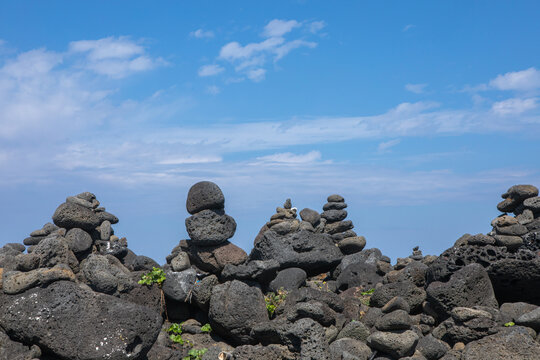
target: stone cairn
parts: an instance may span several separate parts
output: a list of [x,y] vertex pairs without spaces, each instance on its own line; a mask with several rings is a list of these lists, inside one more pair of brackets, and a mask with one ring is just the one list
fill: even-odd
[[[53,215],[53,222],[34,232],[22,243],[9,243],[0,248],[0,360],[104,359],[167,360],[193,359],[208,360],[336,360],[340,359],[363,360],[461,360],[504,359],[539,360],[540,348],[540,201],[537,189],[530,185],[515,185],[507,191],[498,207],[503,213],[492,222],[493,230],[487,234],[465,235],[439,256],[423,255],[417,245],[410,256],[398,258],[395,265],[376,248],[365,249],[365,239],[354,232],[352,222],[347,220],[346,203],[340,195],[330,195],[322,213],[307,208],[297,213],[289,198],[262,227],[249,256],[230,241],[236,230],[235,220],[225,213],[225,199],[219,187],[212,182],[199,182],[188,191],[186,207],[190,215],[185,222],[190,239],[180,240],[162,266],[148,257],[134,254],[127,246],[127,241],[114,235],[112,227],[119,219],[102,209],[92,193],[82,193],[61,204]],[[162,284],[144,285],[138,283],[142,276],[154,272],[160,267],[167,277]],[[173,322],[181,325],[181,340],[171,334],[169,330]],[[162,294],[166,302],[167,314],[161,311]]]

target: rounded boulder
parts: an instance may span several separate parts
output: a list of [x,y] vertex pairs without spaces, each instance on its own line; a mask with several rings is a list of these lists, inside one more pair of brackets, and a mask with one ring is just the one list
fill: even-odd
[[208,209],[223,209],[225,200],[222,192],[218,185],[209,181],[202,181],[193,185],[189,190],[186,203],[186,209],[192,215],[200,211]]

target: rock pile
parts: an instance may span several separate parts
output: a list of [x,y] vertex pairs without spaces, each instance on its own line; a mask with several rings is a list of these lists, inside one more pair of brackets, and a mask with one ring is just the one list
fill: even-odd
[[[230,241],[236,230],[235,220],[225,213],[225,198],[219,187],[212,182],[199,182],[189,190],[186,207],[191,216],[185,222],[190,239],[181,240],[162,267],[148,257],[137,255],[127,248],[127,240],[116,237],[111,226],[119,220],[101,207],[93,194],[85,193],[70,198],[55,211],[52,222],[33,232],[22,244],[9,243],[0,248],[0,359],[51,359],[232,360],[336,360],[340,359],[377,360],[399,359],[444,360],[514,359],[537,360],[540,353],[540,273],[538,190],[530,185],[512,186],[497,207],[504,212],[492,222],[493,229],[489,234],[465,235],[440,256],[424,256],[418,247],[394,264],[376,248],[365,249],[365,239],[354,232],[343,197],[330,195],[322,213],[309,209],[300,210],[300,221],[289,198],[259,231],[249,256]],[[164,282],[145,285],[139,283],[141,276],[160,275],[163,269]]]

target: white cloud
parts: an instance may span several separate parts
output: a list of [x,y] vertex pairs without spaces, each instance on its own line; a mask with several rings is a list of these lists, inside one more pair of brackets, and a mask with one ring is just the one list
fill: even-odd
[[277,47],[285,42],[284,38],[276,37],[267,39],[259,43],[251,43],[243,46],[237,42],[231,42],[223,46],[220,52],[219,57],[226,60],[231,61],[242,59],[250,58],[255,55],[259,53],[266,52],[270,52],[274,51]]
[[301,24],[295,20],[288,20],[290,21],[275,19],[269,22],[265,27],[263,32],[263,36],[268,37],[281,37],[286,34],[292,31],[293,29],[301,26]]
[[40,75],[49,73],[52,69],[63,61],[63,56],[57,53],[48,51],[44,49],[37,49],[19,54],[15,59],[9,59],[1,69],[0,72],[10,77],[16,78],[40,76]]
[[197,38],[212,38],[215,36],[213,32],[209,30],[206,31],[202,29],[198,29],[190,33],[190,36]]
[[290,152],[282,153],[278,153],[261,157],[257,157],[257,160],[264,162],[274,163],[297,164],[313,163],[314,162],[321,159],[321,153],[318,151],[312,151],[305,154],[295,154]]
[[317,33],[325,27],[326,27],[326,23],[323,21],[312,21],[308,26],[310,32],[315,34],[316,33]]
[[505,100],[499,102],[495,102],[492,106],[492,109],[496,114],[505,116],[508,115],[518,115],[523,113],[534,109],[538,107],[537,98],[529,98],[525,99],[517,98],[513,98]]
[[158,164],[163,165],[173,165],[190,164],[213,163],[222,161],[222,158],[218,156],[201,156],[195,155],[186,157],[182,156],[178,157],[170,158],[158,161]]
[[417,26],[413,24],[409,24],[405,26],[404,27],[402,30],[402,32],[406,32],[411,29],[416,27]]
[[414,93],[419,94],[423,93],[425,89],[427,86],[427,84],[406,84],[405,87],[406,90]]
[[274,59],[274,61],[278,61],[279,60],[285,56],[291,51],[297,48],[303,47],[314,48],[318,45],[314,42],[310,42],[302,40],[294,40],[289,42],[288,42],[281,46],[275,49],[275,53],[276,55]]
[[266,70],[264,69],[258,68],[260,69],[251,69],[247,71],[247,74],[246,74],[249,79],[255,82],[259,82],[265,79]]
[[218,86],[213,85],[206,87],[206,91],[208,94],[215,95],[219,94],[221,90],[220,89]]
[[378,152],[380,153],[384,153],[390,151],[390,147],[391,148],[399,144],[402,141],[399,139],[395,139],[384,142],[381,142],[378,146]]
[[98,74],[105,75],[114,78],[122,78],[134,73],[150,70],[158,66],[166,64],[164,60],[160,58],[153,59],[145,54],[145,49],[135,42],[126,37],[109,37],[97,40],[82,40],[69,43],[69,52],[72,54],[83,54],[87,56],[82,65],[87,69],[91,70]]
[[492,87],[499,90],[505,90],[528,91],[538,89],[540,88],[540,71],[532,67],[523,71],[509,72],[502,75],[498,75],[495,79],[491,80],[489,84]]
[[199,76],[204,77],[213,76],[218,74],[226,70],[222,67],[218,65],[213,64],[211,65],[205,65],[199,68],[198,73]]

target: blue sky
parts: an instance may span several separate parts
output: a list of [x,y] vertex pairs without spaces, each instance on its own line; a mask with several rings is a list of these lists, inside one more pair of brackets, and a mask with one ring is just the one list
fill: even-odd
[[127,237],[131,249],[161,262],[180,239],[185,238],[185,198],[190,185],[201,180],[214,180],[226,194],[226,211],[236,219],[239,228],[232,241],[249,252],[256,233],[288,196],[296,207],[321,210],[328,194],[342,193],[358,234],[366,235],[368,247],[378,247],[390,257],[407,256],[413,246],[420,245],[425,254],[439,254],[464,233],[488,232],[501,193],[514,183],[540,184],[540,27],[538,20],[540,5],[537,1],[400,1],[368,1],[180,2],[104,1],[82,2],[0,1],[0,197],[0,243],[19,242],[46,222],[66,196],[92,190],[106,208],[121,218],[115,233]]

